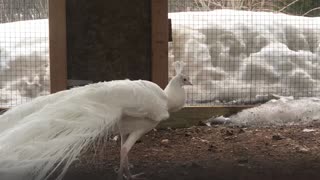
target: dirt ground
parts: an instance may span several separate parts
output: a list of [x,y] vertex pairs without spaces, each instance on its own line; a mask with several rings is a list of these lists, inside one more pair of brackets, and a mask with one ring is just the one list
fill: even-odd
[[[320,125],[314,125],[312,126],[278,127],[274,128],[245,128],[217,126],[215,127],[195,127],[184,129],[171,129],[152,131],[143,137],[133,148],[129,155],[130,162],[133,166],[131,170],[134,173],[145,172],[144,178],[150,180],[251,180],[284,180],[288,179],[293,180],[320,179]],[[64,179],[69,180],[111,180],[116,179],[116,170],[119,165],[119,142],[113,141],[98,149],[107,149],[96,154],[92,151],[83,154],[79,160],[75,163],[69,171]],[[311,130],[313,132],[304,132],[305,129]]]

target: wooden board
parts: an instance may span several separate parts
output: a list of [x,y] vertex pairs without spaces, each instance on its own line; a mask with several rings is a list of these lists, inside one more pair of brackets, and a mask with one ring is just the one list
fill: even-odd
[[152,56],[151,54],[152,62],[152,81],[156,83],[163,88],[167,85],[168,81],[168,41],[169,37],[168,28],[168,0],[151,0],[151,4],[152,32],[151,38],[152,40],[151,44],[152,48]]
[[[255,106],[251,105],[247,105],[249,106],[229,106],[231,107],[225,106],[203,107],[186,107],[179,111],[174,113],[171,113],[169,119],[160,123],[157,128],[162,129],[169,128],[167,127],[176,128],[186,128],[199,125],[201,122],[206,120],[214,116],[222,116],[220,115],[229,116],[239,112],[245,109],[251,108]],[[0,109],[0,114],[1,114],[7,110],[8,109]]]
[[49,42],[50,64],[50,79],[51,93],[54,93],[63,90],[67,89],[67,68],[66,64],[67,60],[66,51],[67,44],[66,39],[66,4],[65,0],[49,0]]

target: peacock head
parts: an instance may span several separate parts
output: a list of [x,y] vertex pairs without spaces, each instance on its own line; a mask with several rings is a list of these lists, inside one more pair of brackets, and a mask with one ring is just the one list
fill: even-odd
[[181,73],[182,74],[179,74],[177,75],[178,81],[181,86],[192,85],[192,83],[190,81],[189,77]]
[[174,112],[179,110],[183,107],[184,107],[186,99],[186,93],[184,88],[183,87],[183,86],[188,85],[192,85],[190,81],[188,76],[183,74],[182,72],[183,68],[185,65],[185,63],[180,61],[177,61],[173,63],[174,69],[175,67],[176,74],[170,81],[164,90],[164,91],[168,98],[168,109],[170,112]]
[[183,69],[185,65],[185,63],[181,61],[177,61],[173,63],[174,69],[175,67],[176,75],[174,78],[176,81],[177,82],[178,82],[180,86],[191,85],[193,84],[190,82],[190,78],[186,75],[182,73]]

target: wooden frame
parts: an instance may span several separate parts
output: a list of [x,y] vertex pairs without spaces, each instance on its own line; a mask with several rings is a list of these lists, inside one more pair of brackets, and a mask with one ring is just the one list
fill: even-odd
[[49,43],[50,65],[50,79],[51,93],[54,93],[63,90],[67,89],[67,52],[66,29],[66,0],[49,0]]
[[[49,28],[50,36],[49,34],[50,42],[50,73],[51,93],[63,90],[67,88],[67,70],[66,31],[66,0],[49,0]],[[168,81],[168,12],[168,0],[151,0],[151,14],[152,18],[151,33],[151,54],[152,64],[151,68],[152,72],[151,76],[151,80],[159,85],[163,88],[167,85]]]
[[[66,30],[66,0],[49,0],[49,30],[50,46],[50,75],[51,93],[63,90],[67,88],[67,69]],[[151,80],[159,85],[163,88],[167,85],[168,81],[168,12],[168,0],[151,0],[151,16],[152,21],[151,30],[151,62],[152,64],[151,69],[152,73],[151,76]]]
[[168,0],[151,0],[151,23],[152,23],[151,27],[152,31],[151,36],[152,41],[151,44],[152,48],[151,49],[152,69],[151,67],[152,75],[151,80],[163,88],[167,85],[168,81],[168,34],[169,36],[168,29]]

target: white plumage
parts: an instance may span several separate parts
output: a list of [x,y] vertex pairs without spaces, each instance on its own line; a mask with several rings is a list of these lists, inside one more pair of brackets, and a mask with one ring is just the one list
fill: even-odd
[[142,80],[135,81],[125,80],[98,83],[72,89],[46,96],[40,97],[28,103],[16,107],[3,114],[0,118],[0,174],[1,180],[41,180],[49,178],[58,168],[56,179],[62,179],[68,168],[81,152],[91,143],[98,138],[102,138],[114,131],[120,132],[121,138],[121,164],[119,172],[118,179],[122,179],[124,174],[129,179],[133,178],[129,171],[127,154],[136,141],[144,134],[156,126],[159,122],[168,118],[171,110],[177,110],[183,107],[185,99],[184,89],[181,87],[190,83],[185,75],[178,73],[170,82],[164,91],[157,85],[151,82]]

